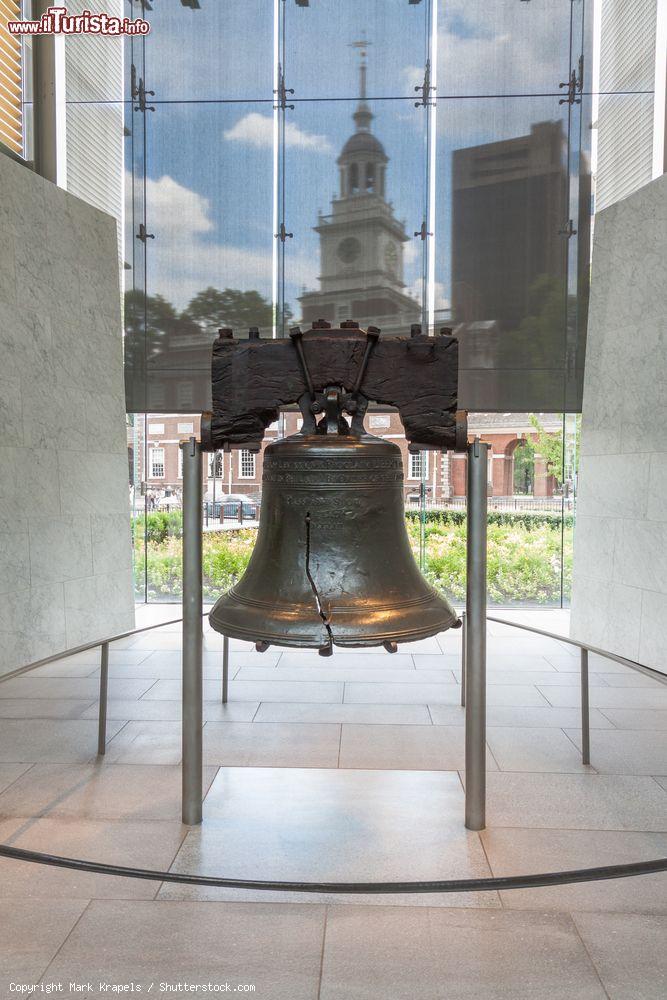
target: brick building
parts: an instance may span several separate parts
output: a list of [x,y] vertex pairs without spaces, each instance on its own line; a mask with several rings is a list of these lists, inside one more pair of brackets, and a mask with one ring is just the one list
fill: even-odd
[[[192,434],[199,435],[199,416],[191,414],[160,414],[137,418],[135,424],[128,427],[128,454],[130,469],[130,484],[145,484],[144,489],[156,499],[170,494],[180,499],[182,488],[182,472],[179,442]],[[469,417],[469,433],[490,444],[489,467],[490,496],[512,498],[517,492],[543,498],[553,497],[556,485],[539,454],[529,460],[527,481],[518,492],[515,484],[515,466],[519,452],[526,440],[536,441],[536,434],[527,413],[477,413]],[[400,419],[396,413],[370,413],[366,419],[366,427],[373,434],[395,442],[401,450],[404,468],[406,505],[418,503],[423,479],[427,502],[439,505],[465,496],[466,456],[460,454],[432,452],[409,454]],[[245,449],[206,455],[203,487],[208,499],[231,495],[260,496],[264,448],[282,434],[286,436],[297,432],[301,425],[300,415],[290,412],[268,428],[261,450],[257,455]],[[558,433],[562,428],[558,414],[538,414],[541,425],[549,432]]]

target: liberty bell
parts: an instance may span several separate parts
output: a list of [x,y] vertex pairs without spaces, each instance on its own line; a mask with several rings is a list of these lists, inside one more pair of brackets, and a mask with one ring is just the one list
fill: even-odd
[[[451,605],[423,578],[411,551],[405,523],[403,499],[403,469],[400,449],[393,443],[366,432],[363,425],[363,409],[336,387],[325,390],[320,422],[303,406],[304,422],[300,432],[270,444],[264,452],[261,513],[257,541],[243,578],[218,600],[209,616],[212,627],[226,636],[254,641],[260,651],[271,645],[318,649],[322,655],[330,655],[335,647],[365,647],[382,645],[392,653],[399,643],[419,640],[461,624]],[[343,410],[354,415],[350,425]]]

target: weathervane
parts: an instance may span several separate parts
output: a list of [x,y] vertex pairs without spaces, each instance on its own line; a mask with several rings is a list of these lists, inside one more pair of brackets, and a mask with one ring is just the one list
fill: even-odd
[[358,49],[360,53],[360,99],[363,101],[366,97],[366,76],[367,64],[366,60],[368,47],[372,44],[366,39],[365,33],[361,39],[349,43],[349,48]]

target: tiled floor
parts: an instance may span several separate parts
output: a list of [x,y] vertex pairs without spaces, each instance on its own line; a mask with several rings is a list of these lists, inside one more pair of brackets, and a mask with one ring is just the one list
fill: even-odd
[[[619,863],[667,856],[667,686],[599,657],[590,657],[592,766],[580,764],[579,657],[565,643],[489,624],[487,827],[480,835],[463,829],[464,713],[460,706],[460,632],[401,648],[398,654],[346,651],[326,661],[309,652],[255,652],[249,645],[232,641],[230,704],[220,704],[222,639],[206,629],[204,667],[205,824],[196,829],[180,824],[180,635],[178,625],[122,640],[111,651],[107,755],[96,758],[98,656],[90,652],[0,683],[0,839],[17,846],[131,866],[244,878],[337,881],[423,880],[535,872]],[[663,1000],[667,995],[667,875],[538,889],[453,894],[361,895],[258,893],[118,878],[2,860],[0,864],[0,996],[16,995],[15,985],[63,983],[62,996],[101,995],[98,983],[148,985],[209,984],[254,985],[257,998],[500,1000]],[[568,631],[565,612],[535,611],[517,618],[564,635]],[[141,610],[145,622],[179,614],[172,606]],[[69,985],[90,981],[93,989],[83,994]]]

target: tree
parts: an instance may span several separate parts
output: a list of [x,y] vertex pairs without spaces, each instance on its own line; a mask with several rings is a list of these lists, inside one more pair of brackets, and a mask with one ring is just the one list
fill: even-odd
[[553,476],[559,486],[566,480],[573,478],[577,470],[581,419],[579,413],[575,417],[575,423],[574,440],[564,453],[564,444],[562,424],[562,414],[558,414],[561,419],[561,428],[556,432],[547,431],[536,414],[530,414],[529,419],[536,433],[535,450],[543,459],[546,465],[548,474]]
[[[196,322],[202,331],[213,332],[222,327],[231,327],[237,335],[244,336],[251,326],[266,330],[273,328],[273,304],[256,291],[244,291],[228,288],[220,290],[210,286],[194,296],[182,315]],[[291,311],[286,306],[286,318],[291,317]]]

